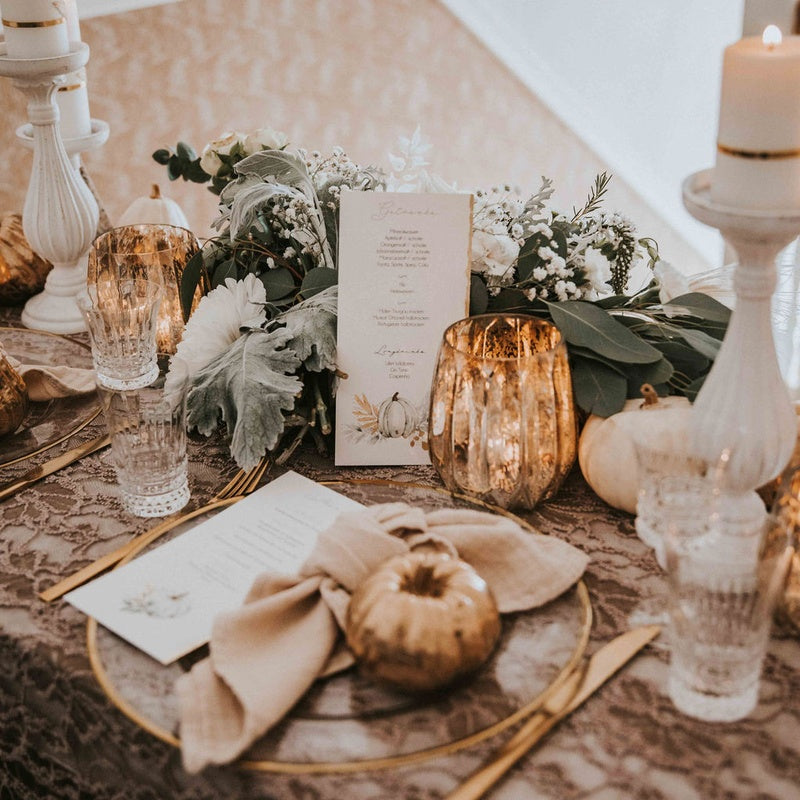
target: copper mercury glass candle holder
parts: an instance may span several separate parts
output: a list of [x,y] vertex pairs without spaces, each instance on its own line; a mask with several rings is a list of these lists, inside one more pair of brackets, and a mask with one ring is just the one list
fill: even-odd
[[558,329],[551,323],[523,315],[503,314],[468,318],[453,324],[444,332],[432,385],[430,413],[429,448],[432,464],[449,490],[466,493],[504,508],[530,508],[555,494],[574,463],[577,450],[577,431],[570,372],[565,344]]
[[[188,262],[199,251],[199,244],[193,233],[186,229],[170,225],[153,223],[122,226],[110,230],[96,238],[89,253],[88,270],[88,285],[107,280],[145,279],[159,283],[165,289],[157,323],[157,348],[159,353],[174,354],[183,332],[184,326],[179,293],[181,277]],[[193,307],[199,302],[201,290],[197,289]]]

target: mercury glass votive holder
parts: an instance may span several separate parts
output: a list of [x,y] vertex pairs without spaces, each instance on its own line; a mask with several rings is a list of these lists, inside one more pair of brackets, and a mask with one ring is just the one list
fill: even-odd
[[[180,286],[182,274],[189,261],[199,250],[199,244],[193,233],[187,229],[167,224],[148,223],[115,227],[96,238],[91,247],[88,260],[88,284],[109,280],[146,279],[161,284],[164,290],[157,326],[157,348],[160,353],[173,354],[182,337],[184,324],[180,301]],[[195,294],[194,305],[198,302],[202,293],[199,289]]]
[[429,450],[432,463],[449,491],[463,492],[504,508],[531,508],[555,494],[574,463],[577,451],[577,431],[570,372],[565,344],[558,329],[551,323],[523,315],[503,314],[472,317],[456,322],[445,331],[432,384],[429,426]]

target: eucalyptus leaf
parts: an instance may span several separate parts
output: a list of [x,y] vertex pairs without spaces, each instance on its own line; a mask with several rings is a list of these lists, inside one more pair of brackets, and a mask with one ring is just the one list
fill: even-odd
[[732,312],[729,308],[705,293],[697,292],[692,292],[674,298],[663,306],[682,315],[688,315],[700,318],[707,321],[728,324]]
[[492,311],[527,311],[531,303],[520,289],[507,289],[500,294],[494,297],[490,297],[488,308]]
[[674,367],[677,370],[689,375],[695,375],[707,371],[710,365],[710,360],[682,341],[665,341],[654,343],[654,347],[661,351]]
[[226,279],[230,278],[237,279],[238,275],[238,270],[232,257],[219,263],[214,271],[212,279],[212,288],[216,288],[224,283]]
[[338,271],[330,269],[326,267],[319,267],[309,270],[305,275],[301,283],[300,292],[305,299],[309,298],[324,290],[336,285],[338,282]]
[[294,293],[296,286],[292,273],[287,269],[283,267],[278,267],[265,271],[259,277],[265,287],[266,293],[266,299],[270,301],[276,301]]
[[717,339],[700,330],[686,328],[680,330],[680,336],[695,350],[710,360],[714,360],[718,353],[722,343]]
[[181,276],[179,291],[179,296],[184,322],[188,321],[197,287],[206,271],[205,266],[205,257],[204,250],[200,250],[193,255],[187,263]]
[[645,384],[656,386],[667,384],[673,376],[675,370],[673,366],[665,357],[658,361],[648,365],[626,365],[625,374],[628,384],[628,397],[641,397],[641,387]]
[[478,276],[472,273],[470,284],[470,299],[469,314],[473,316],[485,313],[488,307],[489,299],[488,291],[485,282]]
[[294,351],[286,347],[293,335],[287,330],[266,331],[255,329],[239,337],[227,351],[216,358],[195,376],[187,396],[187,424],[208,437],[216,430],[221,416],[231,437],[231,452],[237,464],[244,469],[253,468],[269,449],[274,448],[284,429],[284,412],[294,409],[295,397],[302,389],[302,383],[294,373],[300,362]]
[[591,303],[580,301],[568,301],[555,303],[546,303],[552,319],[568,343],[588,348],[614,361],[626,363],[649,363],[657,361],[661,358],[661,353],[618,322],[605,311]]
[[597,361],[579,358],[575,358],[571,364],[573,388],[577,405],[587,413],[593,413],[603,417],[611,416],[623,408],[627,395],[627,381],[619,372]]

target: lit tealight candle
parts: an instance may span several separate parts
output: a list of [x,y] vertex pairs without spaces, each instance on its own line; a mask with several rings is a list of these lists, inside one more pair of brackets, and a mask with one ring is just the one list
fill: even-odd
[[52,0],[3,0],[0,8],[7,55],[12,58],[39,58],[63,55],[69,52],[69,37],[64,6],[61,2]]
[[724,54],[716,164],[712,178],[711,195],[716,202],[735,207],[761,209],[795,209],[800,207],[800,36],[783,37],[777,26],[769,25],[760,37],[746,37],[726,48]]

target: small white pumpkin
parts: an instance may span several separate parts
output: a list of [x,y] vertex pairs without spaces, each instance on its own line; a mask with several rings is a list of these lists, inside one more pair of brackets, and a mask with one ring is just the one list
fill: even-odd
[[671,443],[687,436],[692,404],[685,397],[673,396],[659,398],[652,386],[646,385],[641,388],[645,399],[629,399],[621,411],[607,418],[591,415],[584,426],[579,440],[578,459],[584,478],[597,495],[611,506],[635,514],[638,495],[638,467],[634,443],[638,432],[647,435],[648,443],[662,443],[667,450]]
[[346,640],[364,675],[403,690],[428,692],[440,688],[475,670],[488,659],[500,636],[501,625],[496,604],[487,584],[470,565],[459,559],[440,553],[413,552],[387,560],[354,591],[348,609],[346,623]]
[[408,437],[414,430],[417,423],[417,416],[413,405],[407,400],[399,396],[399,393],[395,392],[392,397],[382,402],[378,411],[378,424],[380,433],[384,436],[391,438]]
[[188,220],[178,203],[170,198],[161,195],[159,184],[152,184],[151,195],[136,198],[118,220],[118,226],[142,224],[166,224],[189,229]]

